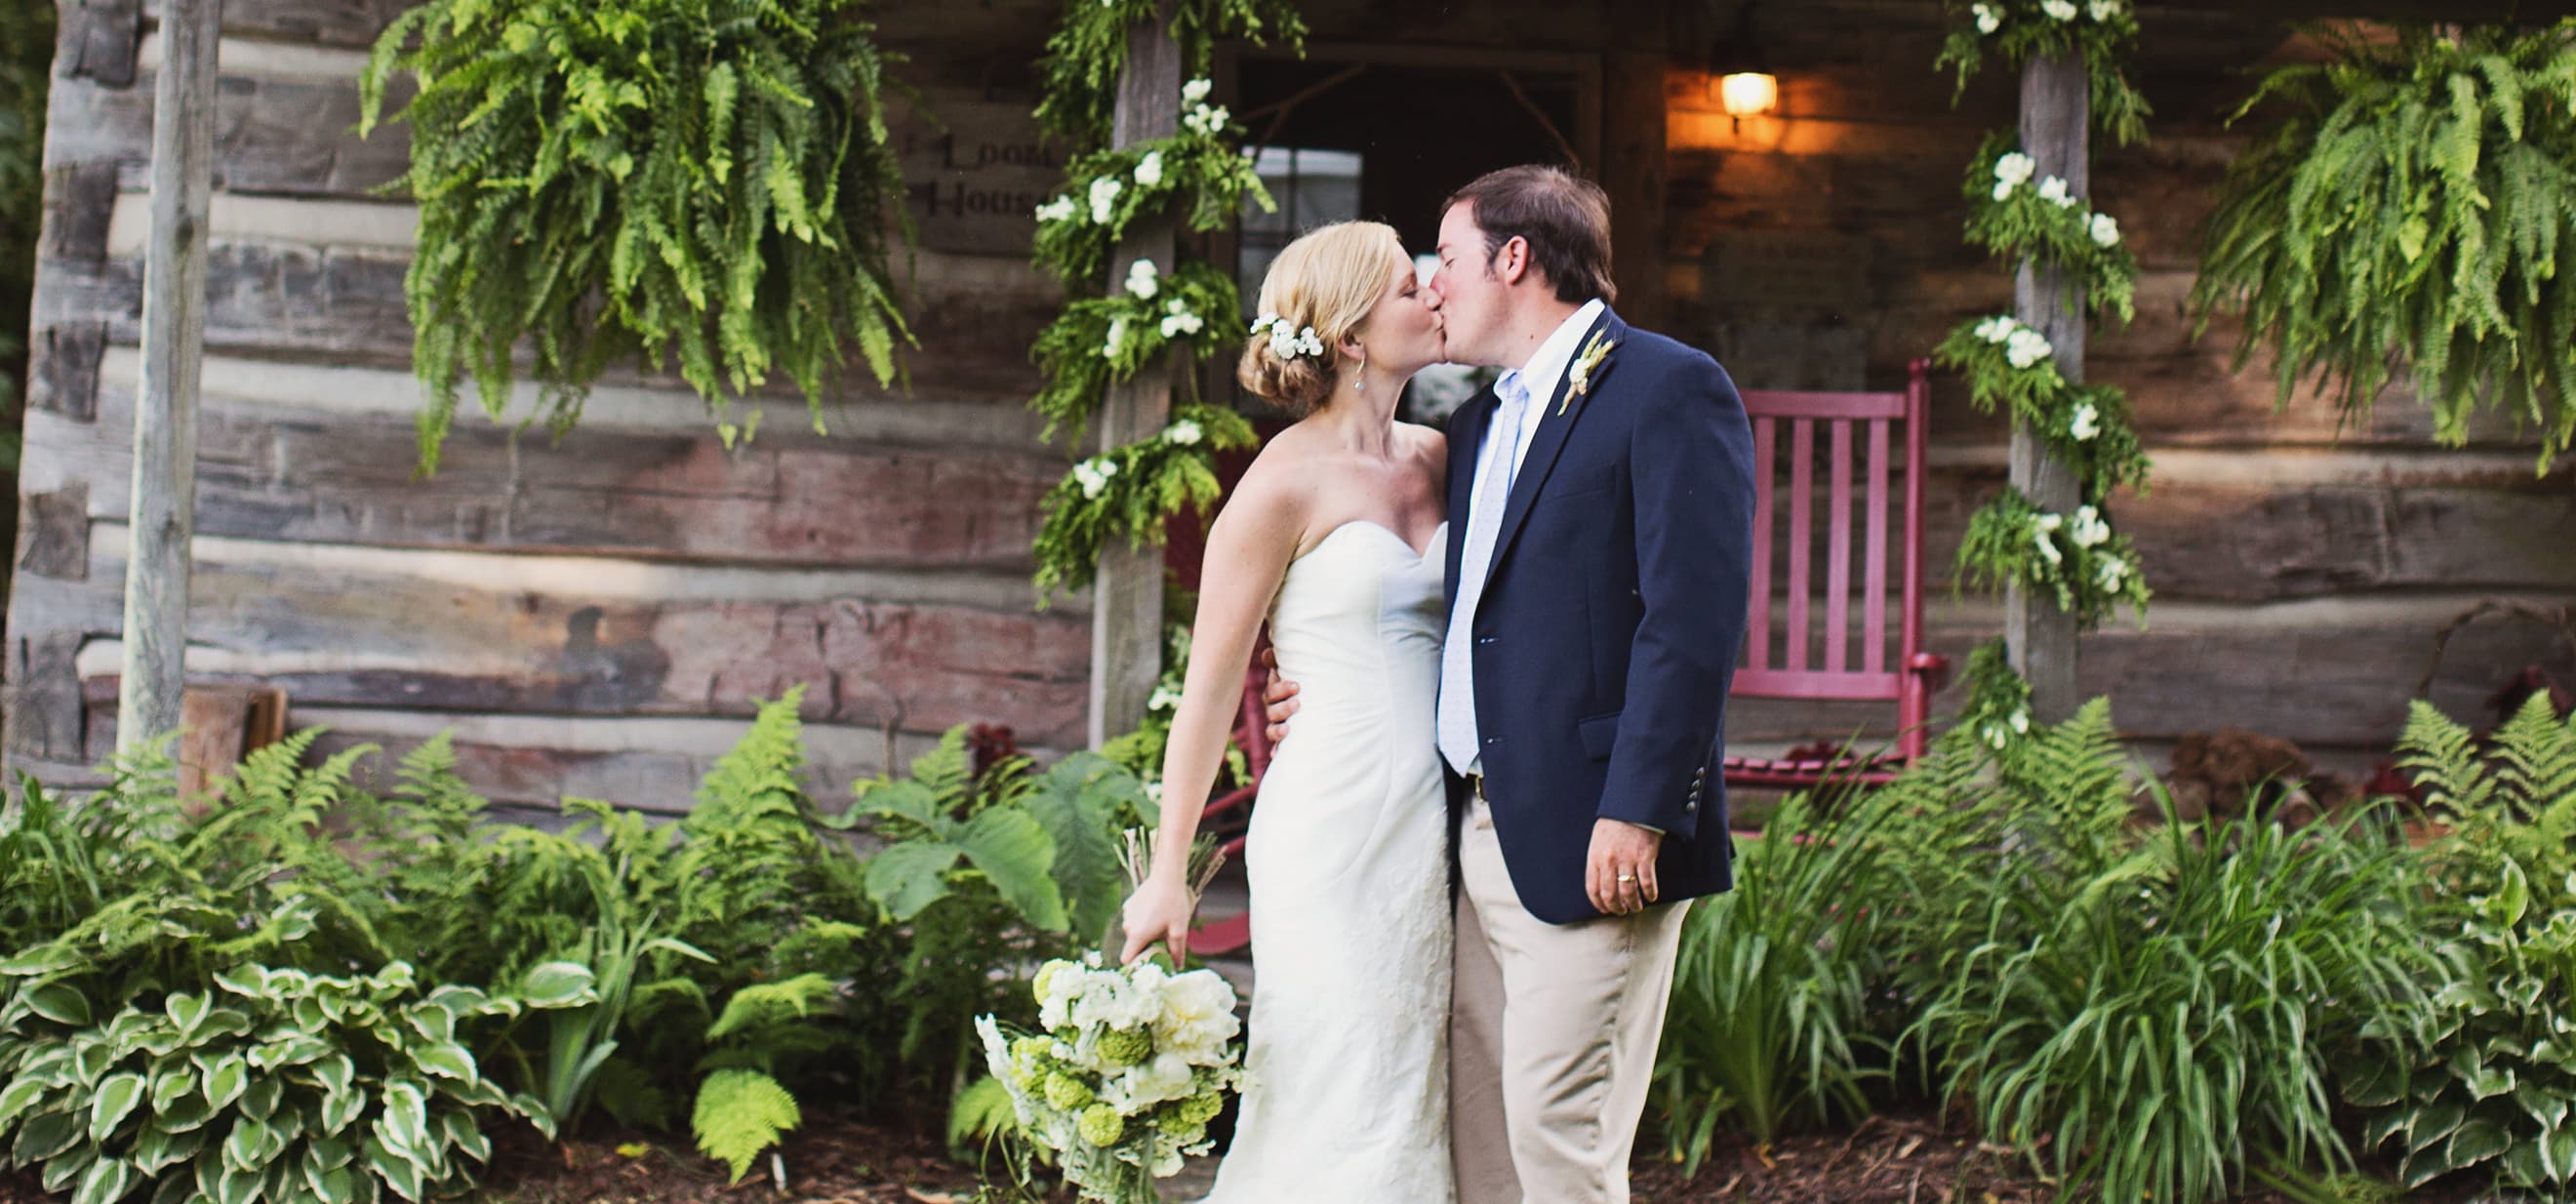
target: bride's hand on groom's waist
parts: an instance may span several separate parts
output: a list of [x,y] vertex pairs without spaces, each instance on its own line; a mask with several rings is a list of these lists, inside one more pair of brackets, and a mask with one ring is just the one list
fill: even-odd
[[1264,693],[1268,721],[1267,736],[1275,746],[1287,737],[1287,721],[1299,708],[1294,696],[1300,691],[1297,684],[1280,677],[1274,648],[1264,648],[1260,654],[1260,662],[1268,668],[1268,680]]

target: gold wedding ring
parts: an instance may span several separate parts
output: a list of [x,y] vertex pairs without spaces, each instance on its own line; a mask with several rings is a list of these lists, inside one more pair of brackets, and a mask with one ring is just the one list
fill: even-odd
[[1636,875],[1630,874],[1622,874],[1617,876],[1616,881],[1623,883],[1632,883],[1637,881]]

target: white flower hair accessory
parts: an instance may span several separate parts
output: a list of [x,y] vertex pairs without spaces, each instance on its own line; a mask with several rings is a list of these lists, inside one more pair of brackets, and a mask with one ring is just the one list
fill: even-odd
[[1292,330],[1290,324],[1274,314],[1262,313],[1253,324],[1248,333],[1258,337],[1268,330],[1270,351],[1273,358],[1285,361],[1305,356],[1322,357],[1326,349],[1312,326]]

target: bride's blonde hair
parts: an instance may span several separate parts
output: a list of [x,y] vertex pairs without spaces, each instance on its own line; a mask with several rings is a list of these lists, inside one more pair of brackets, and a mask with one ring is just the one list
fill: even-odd
[[[1329,399],[1336,371],[1344,361],[1338,345],[1367,319],[1396,270],[1411,268],[1395,229],[1379,222],[1348,221],[1322,226],[1292,241],[1271,263],[1261,289],[1257,313],[1274,319],[1293,336],[1275,343],[1268,328],[1255,333],[1245,347],[1236,372],[1244,389],[1300,417],[1313,411]],[[1311,327],[1316,341],[1297,348],[1294,337]]]

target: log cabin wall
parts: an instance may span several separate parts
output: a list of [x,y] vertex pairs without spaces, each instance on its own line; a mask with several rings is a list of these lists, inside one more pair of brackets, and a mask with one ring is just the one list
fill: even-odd
[[[756,441],[730,454],[677,378],[612,377],[564,442],[465,414],[435,478],[412,479],[415,385],[402,290],[416,210],[370,191],[406,167],[404,126],[356,137],[358,69],[398,0],[231,0],[224,15],[190,662],[192,679],[264,678],[290,691],[295,725],[328,725],[328,747],[375,741],[397,752],[453,727],[467,777],[505,802],[547,804],[567,793],[662,809],[685,808],[702,770],[738,738],[757,702],[797,685],[826,796],[966,722],[1006,724],[1041,751],[1080,743],[1089,634],[1081,598],[1038,611],[1028,581],[1037,500],[1064,469],[1022,404],[1036,385],[1025,351],[1059,296],[1027,263],[1029,209],[1058,176],[1028,124],[1028,73],[1050,20],[1048,6],[896,4],[880,15],[884,44],[913,57],[903,74],[949,122],[950,141],[914,121],[906,172],[924,185],[911,392],[846,388],[817,436],[792,390],[772,394]],[[8,619],[6,750],[11,763],[53,781],[77,780],[112,748],[146,203],[144,187],[158,37],[149,4],[66,3],[47,148],[47,225],[41,250],[17,574]],[[1009,104],[983,105],[997,78]]]
[[[403,170],[403,127],[355,138],[357,64],[398,0],[232,0],[225,15],[191,654],[194,677],[272,680],[292,692],[295,723],[399,750],[453,727],[469,778],[508,803],[545,804],[566,793],[676,810],[758,701],[800,683],[823,791],[905,758],[956,722],[1004,723],[1042,751],[1079,742],[1089,639],[1082,599],[1037,611],[1026,581],[1036,502],[1063,468],[1021,404],[1036,384],[1024,352],[1058,298],[1026,262],[1027,212],[1056,176],[1025,117],[1053,0],[882,4],[880,34],[948,130],[908,124],[922,233],[910,392],[846,388],[819,437],[784,393],[747,450],[722,450],[694,398],[669,378],[606,381],[566,441],[461,417],[437,477],[413,481],[411,342],[400,295],[414,211],[369,190]],[[2534,478],[2528,445],[2492,426],[2468,449],[2439,449],[2411,401],[2393,394],[2364,429],[2342,431],[2314,398],[2275,415],[2267,377],[2227,371],[2228,331],[2194,344],[2179,303],[2191,283],[2192,229],[2235,142],[2218,121],[2283,36],[2277,20],[2202,7],[2147,6],[2143,72],[2156,142],[2100,155],[2095,180],[2149,267],[2136,326],[2096,341],[2093,374],[2129,388],[2158,461],[2152,494],[2116,501],[2160,592],[2146,633],[2115,624],[2085,644],[2085,690],[2114,693],[2122,726],[2148,742],[2227,722],[2358,755],[2392,737],[2438,625],[2489,595],[2563,605],[2576,593],[2576,477]],[[1317,41],[1431,55],[1460,51],[1598,55],[1594,170],[1614,194],[1623,312],[1716,353],[1747,387],[1886,388],[1957,319],[2009,304],[2008,277],[1960,245],[1959,175],[1983,131],[2010,124],[2011,87],[1989,78],[1953,111],[1930,0],[1830,0],[1762,5],[1753,21],[1783,85],[1781,113],[1732,126],[1708,97],[1697,46],[1737,23],[1736,3],[1422,6],[1320,0],[1305,6]],[[7,758],[49,780],[74,780],[111,747],[153,63],[153,12],[135,0],[67,3],[54,90],[16,581],[7,622]],[[1935,387],[1932,638],[1955,657],[1999,627],[1998,606],[1948,597],[1946,565],[1966,515],[2003,477],[2004,431],[1948,380]],[[2568,652],[2531,627],[2475,627],[2453,642],[2432,696],[2465,717],[2510,670],[2535,661],[2576,682]],[[1755,750],[1888,726],[1889,709],[1746,704],[1734,711],[1735,742]]]

